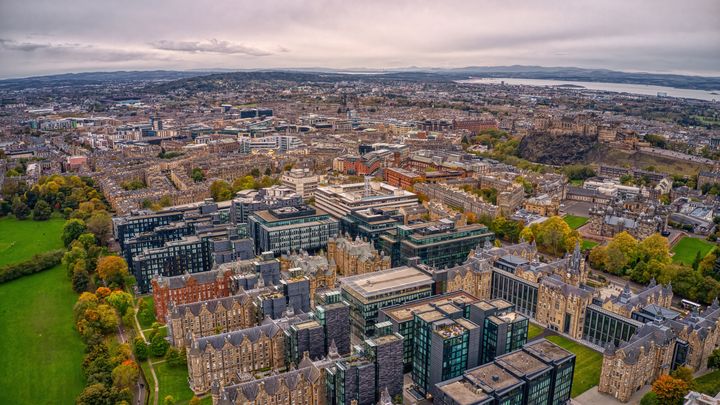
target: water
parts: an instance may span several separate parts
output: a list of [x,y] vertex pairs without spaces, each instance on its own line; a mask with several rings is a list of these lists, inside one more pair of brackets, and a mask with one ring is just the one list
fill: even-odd
[[582,86],[582,88],[567,87],[571,90],[593,90],[635,94],[642,95],[656,96],[660,93],[666,93],[667,97],[689,98],[710,101],[720,101],[720,91],[716,91],[712,92],[703,90],[683,89],[670,87],[649,85],[618,83],[588,82],[535,79],[505,78],[481,78],[457,81],[461,83],[494,84],[501,84],[501,82],[510,85],[549,86],[560,86],[565,85]]

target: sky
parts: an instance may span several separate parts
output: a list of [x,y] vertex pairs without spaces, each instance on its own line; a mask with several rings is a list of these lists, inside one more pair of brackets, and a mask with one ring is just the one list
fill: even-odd
[[416,1],[392,0],[285,0],[211,0],[0,0],[0,78],[84,71],[291,68],[323,67],[344,69],[363,68],[446,67],[520,65],[561,66],[720,76],[720,0],[510,0]]

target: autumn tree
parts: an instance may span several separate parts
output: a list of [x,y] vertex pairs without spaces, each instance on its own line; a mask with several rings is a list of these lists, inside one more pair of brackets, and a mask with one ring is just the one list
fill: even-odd
[[139,378],[139,372],[137,364],[131,360],[126,360],[121,364],[114,368],[111,375],[112,375],[113,386],[119,389],[132,388]]
[[132,307],[133,303],[133,299],[132,295],[126,292],[119,290],[113,292],[105,299],[111,305],[119,312],[121,316],[126,314],[127,310]]
[[127,262],[122,257],[116,256],[106,256],[99,259],[97,263],[96,271],[98,275],[106,284],[110,285],[123,286],[126,279],[129,275]]
[[233,190],[227,182],[220,180],[216,180],[211,184],[210,189],[211,195],[213,199],[217,202],[229,200],[233,197]]
[[560,216],[554,216],[539,224],[534,224],[520,232],[520,236],[529,241],[534,240],[537,244],[539,249],[548,253],[559,256],[574,249],[575,245],[580,241],[580,237],[577,231],[571,229],[567,223]]
[[682,404],[683,398],[690,390],[687,382],[681,379],[675,378],[669,375],[661,375],[652,385],[652,390],[656,395],[658,402],[662,404],[672,405],[677,404]]

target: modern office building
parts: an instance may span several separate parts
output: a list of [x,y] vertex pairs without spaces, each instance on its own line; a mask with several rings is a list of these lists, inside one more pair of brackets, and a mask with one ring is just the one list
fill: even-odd
[[438,268],[452,267],[466,261],[470,252],[476,248],[494,240],[494,233],[490,232],[486,226],[478,224],[457,227],[453,221],[445,219],[435,222],[416,223],[409,225],[400,225],[380,236],[379,243],[383,251],[391,257],[393,266],[406,265],[410,259],[416,258],[421,263]]
[[433,280],[429,275],[415,268],[405,266],[376,272],[347,277],[340,279],[342,297],[350,306],[350,315],[353,335],[361,339],[367,336],[373,336],[379,310],[386,307],[403,303],[432,295],[432,288]]
[[338,221],[323,211],[304,205],[290,206],[255,212],[248,217],[248,228],[250,237],[254,240],[256,252],[272,252],[277,256],[301,250],[312,253],[327,248],[328,240],[338,235]]
[[324,294],[323,303],[316,305],[314,312],[317,320],[324,328],[325,333],[324,338],[324,344],[327,352],[331,351],[330,348],[334,343],[336,352],[340,355],[350,354],[350,308],[348,304],[343,301],[339,291],[330,291]]
[[418,200],[415,194],[396,187],[391,186],[385,183],[366,180],[364,183],[359,183],[324,186],[318,187],[315,194],[316,206],[339,219],[347,215],[352,211],[363,210],[371,208],[397,209],[405,207],[412,207],[418,205]]
[[412,375],[415,389],[422,395],[434,394],[435,384],[461,375],[464,371],[477,365],[480,329],[478,325],[462,317],[453,319],[437,309],[414,315],[414,348]]
[[292,190],[306,200],[312,198],[319,184],[320,179],[318,175],[316,175],[309,169],[292,169],[282,174],[281,179],[282,185]]
[[341,218],[341,224],[342,232],[347,233],[352,239],[357,237],[372,242],[377,249],[379,247],[378,242],[381,235],[388,231],[396,229],[395,227],[404,223],[404,216],[399,210],[391,209],[370,208],[368,209],[352,211],[345,216]]
[[477,302],[469,306],[469,319],[481,327],[480,344],[480,358],[478,364],[484,364],[494,360],[497,356],[520,349],[526,343],[529,323],[529,319],[514,310],[514,305],[507,301],[496,299],[494,300]]
[[238,236],[237,229],[231,226],[226,225],[207,228],[180,239],[167,242],[161,247],[148,249],[144,249],[142,253],[133,256],[131,266],[132,272],[137,282],[137,287],[142,294],[150,291],[152,278],[158,276],[176,276],[185,273],[195,273],[209,271],[216,265],[233,261],[250,259],[255,257],[252,241]]
[[[470,314],[470,305],[478,301],[478,299],[463,291],[456,291],[450,293],[428,297],[411,301],[404,304],[383,308],[379,313],[378,318],[378,322],[390,322],[393,332],[400,334],[403,338],[403,363],[405,372],[411,372],[413,365],[413,358],[415,347],[414,339],[415,327],[415,314],[419,314],[437,309],[442,311],[449,316],[460,316],[468,318]],[[459,315],[457,309],[461,311]]]
[[303,197],[292,188],[280,186],[273,186],[257,190],[244,190],[236,193],[236,197],[232,200],[232,204],[230,210],[230,217],[233,223],[247,223],[248,216],[254,212],[283,207],[303,205]]
[[530,343],[521,349],[504,355],[492,362],[467,371],[460,377],[437,384],[433,403],[443,405],[484,405],[497,404],[520,405],[547,405],[564,404],[569,401],[575,362],[575,355],[546,340],[542,339]]

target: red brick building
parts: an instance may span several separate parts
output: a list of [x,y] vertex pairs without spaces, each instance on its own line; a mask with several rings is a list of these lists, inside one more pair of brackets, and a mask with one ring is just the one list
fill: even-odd
[[231,287],[231,277],[234,275],[233,270],[217,270],[192,274],[188,274],[172,277],[159,277],[152,280],[153,294],[155,308],[155,312],[158,322],[165,323],[168,306],[172,301],[176,305],[188,304],[206,300],[228,297],[232,294]]
[[458,130],[463,129],[467,130],[474,134],[476,134],[484,130],[494,129],[498,129],[498,122],[494,119],[467,119],[463,120],[458,120],[454,121],[454,129]]

